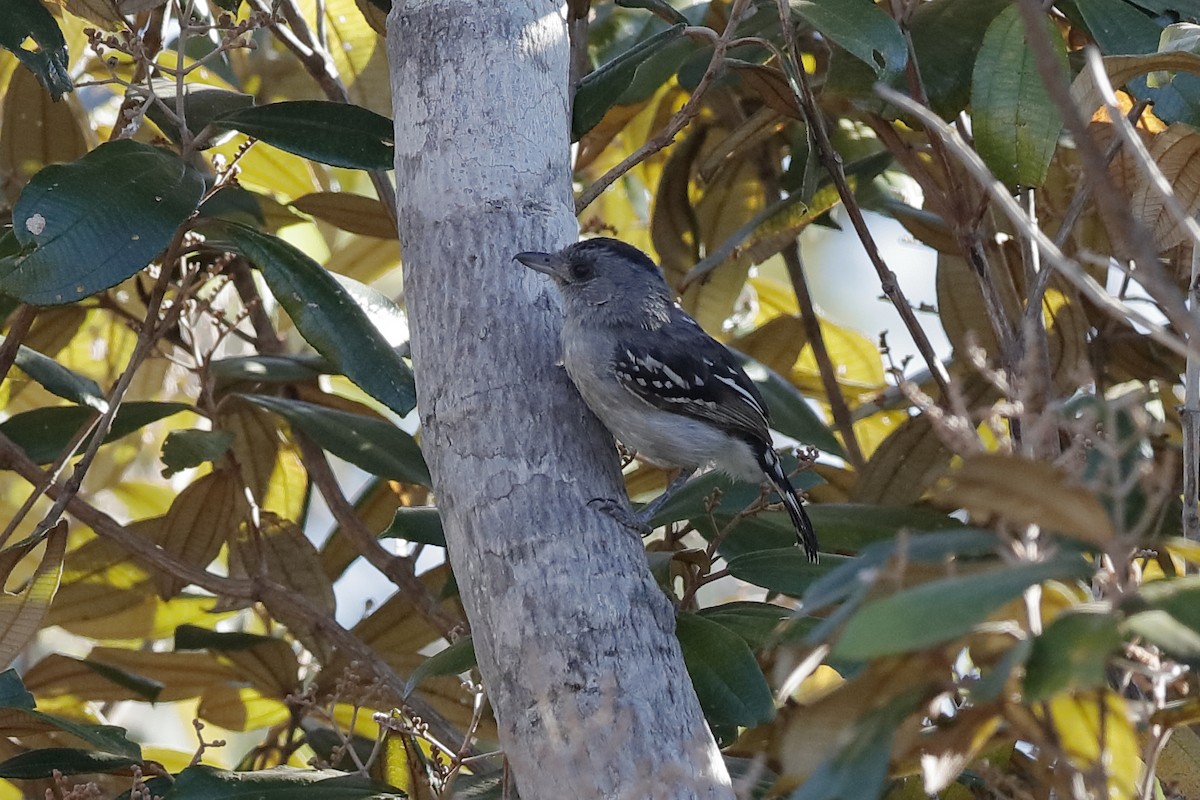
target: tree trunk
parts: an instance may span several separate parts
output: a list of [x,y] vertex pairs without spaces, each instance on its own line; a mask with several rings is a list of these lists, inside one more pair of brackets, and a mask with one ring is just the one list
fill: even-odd
[[639,538],[585,505],[590,498],[619,496],[622,489],[612,441],[585,408],[557,361],[560,314],[553,286],[512,260],[518,250],[559,248],[576,237],[569,158],[568,40],[561,4],[547,0],[397,0],[387,26],[395,116],[398,214],[425,454],[431,469],[454,571],[472,629],[479,666],[499,723],[501,741],[523,800],[578,798],[732,798],[728,775],[701,713],[675,638],[672,605],[650,576]]

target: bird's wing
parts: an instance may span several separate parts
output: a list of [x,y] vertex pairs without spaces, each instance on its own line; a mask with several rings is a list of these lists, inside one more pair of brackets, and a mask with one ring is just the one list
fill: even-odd
[[655,337],[633,337],[635,343],[620,344],[614,352],[613,365],[617,379],[627,391],[659,409],[705,421],[731,432],[750,434],[769,442],[767,409],[758,389],[745,373],[731,352],[707,335],[689,316],[658,330]]

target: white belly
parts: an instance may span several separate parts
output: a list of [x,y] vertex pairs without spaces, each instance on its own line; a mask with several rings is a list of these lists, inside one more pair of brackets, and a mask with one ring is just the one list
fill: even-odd
[[613,376],[604,373],[598,366],[607,364],[607,353],[591,353],[577,345],[564,348],[564,365],[585,402],[615,438],[645,460],[658,466],[694,470],[712,464],[736,479],[757,483],[762,480],[763,474],[748,444],[706,423],[656,408],[622,387]]

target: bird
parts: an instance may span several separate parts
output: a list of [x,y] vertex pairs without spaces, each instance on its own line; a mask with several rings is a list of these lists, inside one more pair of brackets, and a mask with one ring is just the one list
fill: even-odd
[[552,279],[562,298],[561,360],[584,402],[618,441],[652,465],[682,470],[658,498],[633,515],[612,503],[602,508],[628,526],[649,532],[649,520],[696,471],[709,465],[737,480],[761,484],[764,478],[778,491],[797,534],[797,541],[812,562],[818,561],[819,544],[812,524],[772,445],[767,404],[732,352],[712,337],[681,307],[655,261],[641,250],[616,238],[596,237],[578,241],[557,252],[526,251],[516,254],[515,261]]

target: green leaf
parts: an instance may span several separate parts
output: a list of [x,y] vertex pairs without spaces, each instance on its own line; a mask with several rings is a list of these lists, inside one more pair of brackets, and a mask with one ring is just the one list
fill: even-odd
[[61,747],[49,747],[21,753],[0,763],[0,778],[13,779],[36,779],[52,777],[55,771],[65,775],[115,772],[140,763],[138,759],[95,751]]
[[1078,607],[1056,617],[1044,631],[1033,640],[1031,652],[1027,661],[1024,681],[1025,699],[1029,702],[1043,701],[1064,690],[1084,690],[1107,685],[1107,669],[1110,656],[1122,645],[1122,638],[1117,626],[1117,619],[1104,607]]
[[[1062,127],[1062,120],[1038,73],[1032,51],[1025,40],[1025,29],[1018,9],[1014,6],[1000,13],[988,28],[975,64],[971,96],[973,131],[978,152],[998,179],[1010,186],[1037,187],[1044,179]],[[1065,78],[1067,65],[1065,46],[1056,28],[1048,19],[1046,24],[1060,68]]]
[[272,293],[288,313],[304,338],[322,355],[334,363],[345,376],[400,416],[412,411],[416,401],[412,372],[352,297],[331,274],[295,247],[275,237],[236,223],[221,221],[205,226],[210,238],[243,255],[258,266]]
[[1154,21],[1122,0],[1075,0],[1075,6],[1092,36],[1104,55],[1155,53],[1159,47],[1160,28]]
[[440,516],[437,507],[399,507],[389,527],[379,534],[379,538],[392,538],[445,548],[446,544]]
[[782,621],[791,617],[794,612],[790,609],[768,603],[745,601],[739,601],[706,608],[699,611],[699,616],[719,624],[740,636],[753,651],[763,647],[769,642]]
[[[24,345],[20,345],[15,358],[15,364],[48,391],[57,396],[82,406],[88,406],[100,412],[106,411],[108,405],[107,400],[96,382],[67,368],[56,361]],[[4,337],[0,335],[0,343],[4,342]]]
[[932,108],[945,119],[951,119],[964,109],[969,101],[971,72],[963,68],[966,64],[974,64],[988,26],[1000,12],[1011,6],[1010,0],[933,0],[919,4],[911,20],[910,33],[921,78]]
[[751,727],[770,721],[775,713],[772,693],[750,649],[742,638],[718,623],[693,614],[681,613],[677,615],[677,633],[685,664],[706,717],[711,725],[734,725]]
[[346,292],[363,311],[372,324],[381,334],[392,348],[407,344],[409,338],[408,321],[405,312],[389,297],[373,287],[339,274],[330,273]]
[[901,71],[907,62],[907,45],[898,25],[883,9],[870,0],[791,0],[792,9],[813,27],[872,68],[878,76]]
[[431,479],[420,449],[413,438],[389,422],[301,401],[257,395],[242,395],[249,401],[281,415],[324,449],[374,475],[429,486]]
[[326,101],[286,101],[251,107],[223,115],[214,120],[214,124],[231,128],[293,154],[333,166],[369,170],[391,170],[394,162],[393,127],[391,120],[359,105]]
[[1120,627],[1127,634],[1140,636],[1162,648],[1176,657],[1189,662],[1200,662],[1200,575],[1154,581],[1143,585],[1136,594],[1126,599],[1120,609],[1129,615]]
[[[77,406],[59,406],[36,409],[18,414],[0,424],[0,431],[17,444],[37,463],[46,464],[55,461],[66,448],[79,430],[98,415],[93,409]],[[118,410],[105,443],[112,442],[156,421],[192,408],[188,404],[145,401],[123,403]]]
[[[676,492],[654,518],[652,525],[657,526],[685,519],[695,521],[706,519],[704,503],[714,490],[720,490],[719,516],[732,516],[760,498],[760,485],[743,482],[736,482],[719,472],[707,472],[691,479],[681,489]],[[791,480],[796,489],[802,491],[821,483],[822,479],[814,471],[808,470],[792,476]],[[770,520],[769,524],[791,525],[785,512],[764,513],[742,523],[746,525],[756,522]],[[785,471],[790,474],[797,466],[797,459],[781,452],[780,459]],[[711,535],[706,522],[702,530],[706,536]]]
[[13,295],[26,302],[44,305],[71,303],[113,286],[142,270],[167,246],[181,224],[194,213],[205,189],[202,175],[173,153],[130,140],[106,142],[80,159],[68,164],[52,164],[40,170],[23,190],[13,210],[14,233],[22,246],[33,250],[15,259],[15,269],[0,280],[0,292]]
[[164,796],[163,800],[403,800],[406,796],[403,792],[363,777],[334,770],[309,770],[283,767],[247,772],[234,772],[203,765],[192,765],[179,773],[170,791]]
[[142,759],[140,745],[127,739],[127,730],[116,726],[85,723],[36,710],[21,710],[23,714],[28,718],[70,734],[105,752],[130,758],[140,762]]
[[1051,579],[1083,579],[1092,573],[1091,565],[1075,554],[1064,554],[1045,562],[1005,566],[994,570],[932,581],[865,604],[851,619],[833,647],[831,656],[853,660],[863,660],[917,650],[952,640],[964,634],[1003,604],[1018,597],[1030,586]]
[[580,82],[574,97],[572,127],[572,140],[576,141],[597,124],[633,82],[640,66],[659,50],[682,36],[686,25],[679,23],[639,42],[626,51],[583,78]]
[[794,547],[755,551],[729,558],[728,567],[731,575],[745,581],[772,591],[797,597],[802,596],[815,581],[848,561],[848,557],[822,553],[820,563],[813,564],[801,549]]
[[[851,596],[856,587],[869,585],[870,581],[865,579],[865,573],[877,570],[893,557],[904,563],[944,564],[953,559],[959,561],[994,556],[999,540],[992,531],[957,527],[957,529],[907,536],[902,539],[890,538],[869,545],[861,550],[857,558],[850,559],[812,584],[802,597],[805,613],[815,613]],[[902,515],[906,509],[890,509]],[[879,506],[881,511],[890,510]]]
[[[190,135],[196,136],[207,126],[222,117],[252,106],[255,99],[250,95],[196,82],[184,83],[184,118]],[[181,138],[178,125],[158,103],[151,103],[146,109],[146,116],[174,142],[181,143]],[[153,83],[155,93],[172,112],[176,114],[177,96],[177,85],[175,79],[155,79]],[[219,144],[222,138],[228,138],[232,133],[225,133],[225,137],[218,136],[206,137],[200,144],[201,150]]]
[[820,532],[822,544],[833,550],[858,551],[871,543],[892,539],[902,530],[913,532],[929,532],[962,528],[962,523],[937,510],[917,507],[891,507],[868,504],[846,503],[824,503],[806,507],[815,527]]
[[1134,614],[1120,624],[1120,631],[1127,636],[1140,638],[1158,647],[1173,657],[1192,664],[1200,663],[1200,634],[1177,620],[1165,611],[1159,610],[1149,610]]
[[191,429],[172,431],[165,439],[162,450],[162,459],[165,467],[162,473],[163,477],[169,477],[179,471],[198,466],[203,463],[214,461],[222,456],[231,447],[235,436],[229,431],[211,431]]
[[0,708],[23,709],[30,710],[36,708],[36,702],[33,696],[25,687],[21,678],[15,669],[8,669],[0,674]]
[[[55,101],[74,88],[68,70],[68,52],[64,37],[55,19],[42,3],[37,0],[8,0],[0,17],[0,46],[10,51],[28,68],[33,72]],[[36,47],[25,47],[26,39],[32,39]]]
[[229,650],[243,650],[274,641],[273,637],[237,631],[223,632],[188,624],[176,627],[174,638],[174,647],[175,651],[209,649],[218,651]]
[[405,699],[428,677],[453,675],[465,672],[476,666],[477,660],[472,638],[468,636],[464,636],[437,653],[427,658],[413,671],[405,685],[403,692]]
[[311,383],[321,375],[337,372],[336,368],[321,356],[307,355],[290,356],[276,355],[255,355],[225,358],[211,362],[210,371],[220,387],[242,382],[275,384],[286,383]]
[[165,685],[161,682],[129,671],[121,668],[87,659],[80,659],[79,663],[83,664],[97,674],[117,685],[130,690],[150,702],[156,702]]

